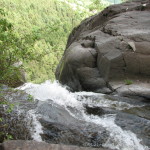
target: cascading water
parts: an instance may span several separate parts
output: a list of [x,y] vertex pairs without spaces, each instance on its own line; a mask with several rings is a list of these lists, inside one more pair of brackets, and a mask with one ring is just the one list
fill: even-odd
[[[58,82],[54,82],[47,81],[44,83],[38,84],[27,83],[17,89],[25,90],[29,94],[33,96],[36,101],[36,99],[41,103],[36,107],[40,107],[35,110],[30,110],[28,113],[29,117],[33,118],[34,129],[33,136],[34,140],[41,141],[42,139],[41,135],[44,133],[42,125],[38,119],[43,117],[47,121],[55,123],[55,121],[60,120],[58,116],[60,116],[61,111],[63,112],[67,115],[72,117],[75,121],[74,125],[79,123],[77,121],[81,122],[81,126],[87,125],[86,131],[90,128],[87,134],[91,133],[93,139],[94,138],[92,131],[97,135],[101,135],[100,129],[93,131],[92,128],[97,128],[100,126],[104,128],[108,134],[107,138],[102,144],[102,146],[107,148],[121,150],[148,150],[148,147],[141,144],[141,139],[137,138],[136,134],[128,130],[124,130],[119,126],[115,123],[116,115],[115,111],[125,110],[136,107],[141,107],[144,105],[135,105],[122,101],[111,100],[105,97],[107,95],[90,92],[80,92],[72,93],[67,90],[66,87],[61,86]],[[107,114],[98,115],[90,114],[86,112],[86,106],[90,107],[107,108],[115,110]],[[59,106],[62,111],[56,110],[59,115],[52,117],[54,121],[49,117],[52,116],[48,109],[49,105],[55,106],[59,110]],[[67,119],[72,120],[62,115],[62,120],[58,122],[61,123],[68,127],[72,123],[67,123]],[[99,147],[98,142],[89,142],[81,146]],[[67,135],[65,130],[65,136],[69,136]],[[150,126],[150,122],[145,122],[149,124]],[[55,114],[57,113],[53,112],[55,116]],[[49,127],[45,122],[47,127]],[[44,102],[46,105],[45,107]],[[60,135],[63,136],[63,134]],[[76,135],[79,136],[81,135]],[[96,139],[99,140],[101,139]]]

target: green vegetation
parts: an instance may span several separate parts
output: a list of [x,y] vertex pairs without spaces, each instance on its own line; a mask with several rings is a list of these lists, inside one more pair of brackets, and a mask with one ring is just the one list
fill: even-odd
[[104,9],[109,3],[107,2],[103,3],[102,0],[92,0],[92,2],[89,6],[89,10],[92,11],[97,11],[95,12],[99,11],[98,12]]
[[18,68],[15,67],[11,64],[13,64],[20,59],[18,58],[21,57],[20,46],[21,45],[20,43],[21,41],[17,37],[13,31],[13,27],[11,23],[8,22],[6,18],[5,19],[6,14],[3,9],[0,9],[0,65],[0,83],[4,83],[9,84],[14,80],[18,78],[19,74],[19,72]]
[[[23,113],[19,112],[17,113],[18,108],[21,104],[20,100],[25,105],[26,103],[31,104],[33,103],[33,97],[30,95],[29,95],[22,91],[11,88],[3,88],[3,85],[0,85],[0,143],[4,141],[4,140],[19,139],[29,139],[26,136],[28,133],[25,120],[24,117],[25,117]],[[19,131],[23,131],[21,130],[24,129],[24,136],[23,133]],[[17,101],[14,101],[15,100]]]
[[[54,80],[54,73],[57,65],[64,51],[66,43],[68,36],[72,29],[76,26],[85,18],[92,14],[93,12],[88,10],[101,10],[107,5],[102,5],[96,0],[92,0],[93,3],[81,1],[77,3],[77,1],[73,0],[16,0],[1,0],[0,3],[0,65],[0,82],[5,84],[12,85],[17,81],[21,79],[21,75],[20,70],[25,70],[26,74],[27,81],[30,81],[38,83],[42,82],[48,79]],[[14,64],[18,62],[22,62],[24,63],[17,68]]]
[[134,83],[132,82],[134,81],[127,79],[124,81],[126,85],[130,85]]
[[[11,140],[12,138],[13,137],[9,134],[2,131],[8,126],[8,125],[4,123],[4,119],[3,118],[2,112],[0,112],[0,142],[2,142],[4,140]],[[11,104],[5,100],[3,93],[1,93],[1,86],[0,89],[0,106],[4,105],[7,106],[6,113],[9,113],[7,114],[11,113],[14,107],[14,104]]]
[[32,95],[28,95],[28,99],[27,100],[31,102],[34,100],[33,96]]

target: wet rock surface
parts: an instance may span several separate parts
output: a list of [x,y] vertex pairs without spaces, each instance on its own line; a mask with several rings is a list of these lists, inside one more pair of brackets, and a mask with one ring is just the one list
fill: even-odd
[[[104,97],[106,97],[110,100],[114,101],[127,102],[127,103],[135,106],[136,107],[126,108],[122,110],[118,110],[111,108],[106,107],[90,106],[87,105],[86,108],[86,112],[91,115],[97,115],[102,117],[107,114],[111,115],[112,114],[116,116],[115,119],[115,123],[123,129],[127,131],[131,131],[136,134],[139,139],[142,139],[142,144],[146,145],[150,147],[150,117],[149,119],[150,111],[150,103],[146,101],[126,98],[114,96],[107,95]],[[98,97],[96,98],[95,96],[95,100],[99,98]]]
[[[125,110],[124,112],[120,111],[113,110],[113,109],[106,108],[102,108],[94,107],[96,108],[87,107],[87,113],[90,114],[97,115],[102,117],[103,115],[110,114],[116,115],[115,122],[115,123],[123,129],[129,131],[131,131],[136,134],[139,139],[142,139],[142,144],[150,147],[150,143],[149,145],[150,139],[149,141],[150,137],[149,133],[150,131],[150,123],[149,119],[144,119],[143,117],[139,117],[135,115],[133,115],[132,110],[131,108],[130,111]],[[144,113],[144,109],[143,107],[143,111]],[[136,112],[138,113],[137,109]],[[150,111],[147,112],[150,113]],[[127,112],[129,113],[126,113]]]
[[[78,119],[74,116],[70,115],[70,114],[67,110],[60,106],[55,104],[51,101],[51,103],[49,100],[49,103],[45,103],[45,102],[38,107],[37,112],[38,113],[39,113],[41,117],[40,122],[43,128],[43,134],[41,134],[43,141],[45,141],[49,143],[58,143],[76,145],[80,146],[97,147],[102,147],[102,146],[106,141],[109,133],[105,129],[104,127],[96,125],[96,124],[84,121]],[[71,111],[77,111],[72,109]]]
[[[35,124],[41,124],[42,131],[39,136],[41,136],[41,140],[42,140],[48,143],[63,144],[80,146],[87,147],[101,147],[106,141],[109,133],[104,127],[88,122],[77,119],[77,118],[68,112],[76,113],[77,111],[76,109],[69,107],[65,109],[65,108],[55,103],[51,100],[42,101],[30,99],[32,97],[23,91],[7,88],[3,88],[5,89],[1,90],[2,98],[8,100],[4,103],[0,104],[0,116],[3,120],[0,123],[0,127],[5,127],[2,130],[3,136],[0,136],[0,142],[1,142],[10,135],[14,140],[31,140],[34,138],[33,135],[39,132],[39,128]],[[10,111],[8,111],[10,106],[13,106]],[[37,122],[35,122],[34,117],[36,117]]]
[[1,117],[0,126],[0,142],[2,142],[5,140],[11,139],[18,140],[30,140],[32,139],[30,127],[32,126],[32,118],[28,118],[28,111],[36,107],[36,102],[30,101],[29,100],[29,95],[23,91],[16,90],[8,87],[9,86],[3,86],[1,90],[0,88],[0,119]]
[[[150,14],[150,4],[149,0],[134,0],[134,1],[116,5],[110,6],[103,11],[93,16],[86,19],[77,27],[73,30],[69,37],[66,50],[65,49],[64,55],[57,68],[56,73],[56,77],[61,83],[69,86],[75,91],[85,90],[97,92],[108,93],[108,89],[112,92],[116,91],[120,94],[129,97],[134,96],[138,97],[142,97],[145,99],[149,99],[150,91],[147,89],[150,89],[150,68],[149,70],[150,62],[150,20],[148,19]],[[136,85],[132,93],[124,87],[126,85],[125,80],[130,80]],[[140,87],[142,82],[144,87],[148,91],[143,93],[143,91]],[[139,89],[138,93],[133,92],[138,89]]]
[[[141,140],[140,144],[145,145],[150,147],[150,136],[149,132],[150,126],[150,116],[149,118],[150,110],[150,105],[149,100],[138,99],[134,99],[116,96],[101,94],[97,93],[85,92],[69,93],[71,94],[70,101],[66,103],[63,103],[64,100],[62,95],[60,100],[58,95],[55,96],[57,97],[56,101],[52,94],[53,99],[38,99],[32,100],[30,96],[23,91],[10,89],[7,86],[0,91],[1,97],[8,100],[9,104],[15,104],[11,112],[7,112],[9,105],[7,106],[3,103],[0,104],[0,114],[3,119],[0,123],[0,127],[6,124],[9,125],[4,128],[1,128],[3,133],[8,133],[8,135],[12,135],[14,140],[36,140],[44,141],[50,144],[58,144],[73,145],[85,147],[102,148],[107,147],[111,149],[112,147],[105,144],[110,140],[110,144],[114,143],[121,147],[119,150],[123,147],[127,147],[129,143],[137,149],[142,150],[134,144],[132,145],[132,142],[128,141],[127,146],[124,138],[127,138],[137,142],[134,138],[139,137],[137,138]],[[28,143],[31,146],[26,147],[26,143],[22,148],[34,148],[32,141]],[[33,89],[34,87],[30,86],[31,89],[35,90],[38,88]],[[73,105],[68,105],[68,103],[73,103]],[[119,141],[114,141],[119,137]],[[9,146],[7,143],[2,145]],[[39,91],[37,93],[39,98]],[[135,136],[131,137],[133,133]],[[73,97],[73,102],[71,99]],[[66,96],[68,96],[68,92]],[[2,141],[5,139],[1,139]]]

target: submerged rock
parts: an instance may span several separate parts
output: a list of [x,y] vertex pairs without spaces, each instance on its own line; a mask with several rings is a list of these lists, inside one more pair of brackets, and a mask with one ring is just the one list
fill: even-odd
[[[103,127],[90,122],[84,121],[80,119],[71,114],[81,113],[76,109],[72,107],[66,107],[66,108],[55,103],[50,99],[45,101],[35,100],[29,95],[23,91],[15,89],[5,88],[0,91],[0,100],[4,102],[0,104],[0,118],[2,118],[2,121],[0,121],[1,132],[0,139],[0,143],[6,139],[21,140],[31,140],[44,141],[48,143],[57,144],[63,144],[80,146],[87,147],[97,147],[102,148],[107,139],[110,133]],[[83,114],[79,114],[80,116]]]
[[[131,80],[132,84],[136,84],[136,88],[142,86],[139,84],[143,83],[146,89],[150,89],[150,33],[150,22],[149,18],[150,12],[150,5],[149,0],[135,0],[133,1],[111,6],[106,8],[105,10],[97,14],[86,19],[77,27],[73,30],[69,37],[65,52],[57,68],[56,73],[56,79],[72,88],[72,90],[77,91],[83,90],[96,92],[109,93],[115,91],[119,93],[124,93],[123,87],[127,84],[125,80]],[[134,94],[134,92],[131,94],[138,97],[142,97],[145,99],[149,99],[150,91],[148,90],[143,95],[143,91],[139,89],[138,94]],[[125,96],[130,96],[129,92],[126,92]],[[118,89],[121,87],[121,90]]]
[[53,143],[57,144],[61,143],[63,144],[80,146],[95,147],[103,147],[103,145],[106,141],[109,135],[109,132],[103,127],[99,125],[97,125],[93,123],[88,122],[77,119],[76,117],[71,115],[67,109],[71,111],[73,113],[79,113],[76,109],[70,108],[65,109],[61,106],[56,104],[51,101],[47,102],[39,102],[37,110],[37,113],[39,113],[41,117],[40,118],[40,122],[43,128],[43,133],[41,134],[42,140],[47,142],[48,143]]
[[[86,110],[88,114],[97,115],[102,117],[103,115],[110,114],[114,114],[116,115],[115,122],[118,126],[120,126],[123,130],[130,131],[136,134],[136,136],[140,139],[142,139],[142,141],[141,143],[150,147],[150,133],[149,135],[150,129],[150,124],[149,117],[147,120],[148,115],[144,114],[144,112],[147,112],[149,115],[149,111],[150,113],[148,106],[147,108],[145,107],[141,108],[143,107],[136,108],[136,111],[135,108],[127,109],[122,111],[116,110],[109,108],[95,107],[91,107],[87,106],[86,109]],[[142,118],[141,116],[142,114]],[[138,115],[140,116],[137,116]]]
[[[89,106],[89,104],[85,106],[86,110],[86,113],[92,115],[103,117],[106,115],[111,115],[111,114],[115,115],[115,124],[116,124],[122,128],[123,130],[130,131],[136,134],[136,136],[140,139],[142,144],[147,146],[150,147],[150,114],[150,104],[149,102],[142,99],[134,99],[121,97],[109,95],[104,95],[105,99],[105,102],[110,100],[113,102],[119,102],[117,103],[121,106],[119,108],[115,107],[107,107],[106,105],[102,107],[103,106],[96,105],[92,102]],[[93,98],[94,101],[98,101],[99,97],[100,96],[96,95]],[[115,103],[112,104],[115,105]]]
[[[10,106],[5,106],[5,104],[0,104],[0,115],[2,114],[3,119],[0,123],[1,128],[5,124],[9,125],[2,132],[7,133],[12,136],[15,140],[31,140],[44,141],[50,144],[58,144],[73,145],[87,147],[118,149],[130,149],[145,150],[145,145],[150,147],[149,142],[150,137],[149,132],[149,106],[147,101],[130,99],[128,98],[123,98],[115,96],[96,93],[88,92],[84,92],[70,93],[65,90],[67,89],[62,90],[59,86],[54,86],[50,87],[46,84],[37,85],[33,84],[29,84],[22,87],[18,89],[26,88],[26,92],[32,94],[34,97],[34,99],[23,91],[17,90],[13,90],[6,87],[0,92],[1,98],[7,99],[10,104],[15,104],[11,112],[6,112]],[[30,141],[27,148],[23,143],[19,145],[21,149],[35,148],[32,142],[34,142]],[[13,148],[14,143],[6,145],[10,147],[7,148]],[[54,88],[58,89],[56,93],[52,90]],[[68,147],[68,149],[72,149],[72,147]],[[140,143],[139,139],[143,140]]]

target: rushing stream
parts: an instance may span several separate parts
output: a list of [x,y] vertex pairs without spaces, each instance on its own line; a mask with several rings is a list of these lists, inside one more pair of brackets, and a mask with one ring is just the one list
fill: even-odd
[[[126,98],[118,99],[118,97],[101,94],[90,92],[82,92],[70,93],[67,89],[56,82],[51,83],[50,81],[46,81],[45,83],[39,84],[27,83],[17,89],[25,90],[29,94],[33,96],[35,101],[37,101],[37,107],[33,108],[28,111],[28,118],[32,117],[33,126],[30,130],[33,132],[32,136],[34,140],[41,141],[45,141],[51,143],[60,143],[94,147],[103,147],[120,150],[149,150],[150,136],[150,122],[149,113],[150,113],[148,104],[146,102],[136,101],[132,101]],[[142,112],[146,110],[148,112]]]

